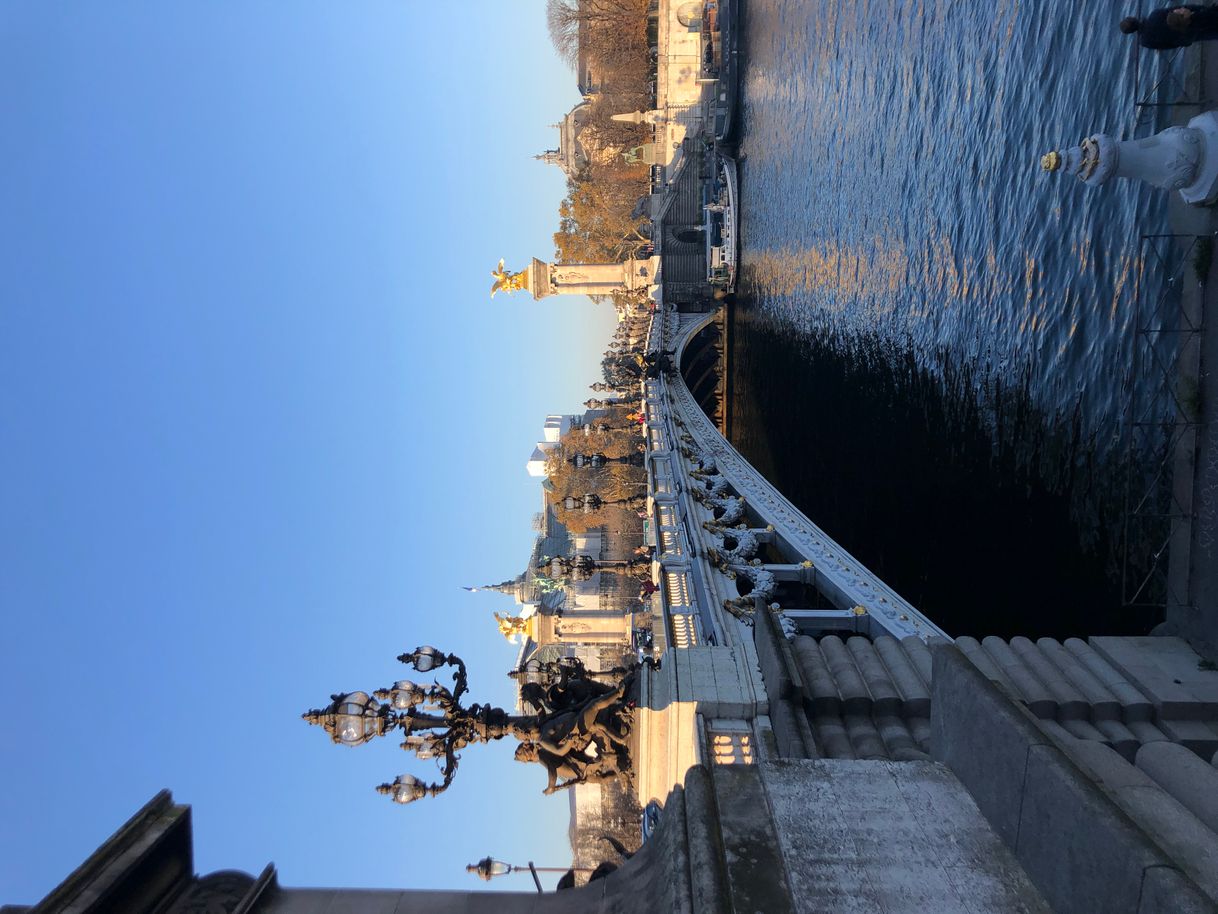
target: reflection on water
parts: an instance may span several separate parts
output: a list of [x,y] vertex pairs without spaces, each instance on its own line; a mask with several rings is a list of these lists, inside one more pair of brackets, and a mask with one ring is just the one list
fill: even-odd
[[1038,154],[1094,129],[1120,134],[1133,127],[1133,61],[1107,4],[1030,4],[1007,0],[840,1],[750,0],[747,19],[742,190],[741,302],[735,328],[733,428],[740,449],[813,518],[951,632],[1060,634],[1143,629],[1154,619],[1119,610],[1120,525],[1124,492],[1117,445],[1135,336],[1140,280],[1139,231],[1165,230],[1165,199],[1124,181],[1099,191],[1038,172]]

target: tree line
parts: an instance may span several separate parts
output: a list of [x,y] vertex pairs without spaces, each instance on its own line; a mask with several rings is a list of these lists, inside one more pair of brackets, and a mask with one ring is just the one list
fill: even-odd
[[651,140],[650,126],[612,121],[612,115],[649,110],[654,106],[654,62],[648,12],[651,0],[547,0],[547,27],[558,55],[574,69],[582,56],[597,77],[597,89],[590,97],[579,140],[588,153],[588,166],[568,180],[568,193],[559,206],[559,226],[554,235],[555,255],[560,262],[611,262],[626,259],[648,242],[645,217],[633,215],[639,198],[649,192],[649,169],[644,163],[628,164],[622,154]]

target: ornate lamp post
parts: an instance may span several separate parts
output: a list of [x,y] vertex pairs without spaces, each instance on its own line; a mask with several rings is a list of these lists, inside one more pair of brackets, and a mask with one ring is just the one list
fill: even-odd
[[606,506],[624,506],[638,508],[646,504],[647,499],[646,495],[636,495],[615,499],[605,499],[594,493],[587,493],[581,497],[567,496],[563,499],[563,506],[567,511],[581,510],[586,514],[593,513]]
[[425,784],[407,773],[377,788],[380,793],[391,796],[395,802],[404,803],[443,792],[450,785],[458,766],[458,751],[466,745],[498,739],[513,731],[526,738],[536,726],[536,718],[511,717],[501,709],[476,704],[466,709],[459,700],[467,690],[466,667],[460,658],[426,646],[397,658],[422,673],[444,666],[456,666],[453,689],[435,682],[426,688],[408,680],[399,680],[392,687],[375,691],[372,696],[362,691],[332,695],[329,707],[307,711],[302,717],[310,724],[322,726],[336,744],[357,746],[397,729],[406,735],[401,747],[421,758],[435,760],[443,775],[439,784]]
[[569,458],[569,462],[577,469],[595,469],[603,467],[608,461],[604,454],[597,453],[586,455],[582,453],[576,453]]
[[460,658],[426,645],[397,658],[422,673],[446,666],[455,667],[452,689],[435,681],[428,687],[404,679],[371,694],[361,691],[331,695],[331,705],[301,715],[306,722],[323,727],[336,745],[358,746],[398,729],[405,733],[401,747],[420,759],[434,761],[442,774],[439,783],[427,783],[407,773],[375,789],[401,805],[446,791],[455,776],[462,748],[512,735],[523,741],[516,754],[519,760],[541,762],[549,771],[548,793],[591,780],[605,780],[630,770],[626,739],[630,729],[630,704],[627,694],[634,680],[626,669],[616,687],[593,682],[580,664],[560,664],[558,688],[538,705],[541,714],[511,715],[501,708],[476,703],[467,708],[460,701],[467,688],[466,666]]
[[639,453],[628,454],[610,458],[601,453],[586,454],[576,453],[569,458],[569,462],[577,469],[599,469],[611,463],[626,465],[641,466],[643,462],[643,456]]
[[351,746],[361,745],[376,737],[383,735],[389,726],[387,710],[365,692],[359,691],[353,693],[331,694],[332,703],[323,711],[314,709],[301,716],[309,723],[323,726],[336,744]]
[[582,497],[566,496],[563,501],[564,508],[569,511],[581,510],[586,514],[590,514],[598,510],[603,506],[604,502],[599,496],[594,493],[586,493]]
[[380,784],[376,789],[378,793],[390,796],[395,803],[404,805],[426,796],[434,796],[447,788],[447,782],[442,786],[428,785],[409,774],[403,774],[398,776],[392,784]]
[[[650,568],[650,561],[643,559],[606,560],[594,560],[590,555],[581,554],[574,556],[538,557],[537,571],[547,573],[553,580],[578,582],[589,580],[596,572],[610,572],[618,574],[633,574]],[[604,504],[620,503],[615,501]]]
[[531,873],[538,891],[543,892],[538,874],[540,872],[553,872],[564,873],[570,870],[582,872],[588,872],[591,868],[577,867],[553,867],[537,866],[531,861],[524,867],[510,864],[487,856],[475,864],[471,864],[466,867],[467,872],[475,874],[484,881],[489,881],[496,877],[527,870]]

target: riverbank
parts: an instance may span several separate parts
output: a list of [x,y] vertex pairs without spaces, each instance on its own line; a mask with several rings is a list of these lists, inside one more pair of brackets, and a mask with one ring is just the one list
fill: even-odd
[[[1177,252],[1183,256],[1180,328],[1200,328],[1200,332],[1183,332],[1175,381],[1178,411],[1172,473],[1172,496],[1178,520],[1174,520],[1168,556],[1166,620],[1155,632],[1183,636],[1199,654],[1212,662],[1218,661],[1218,420],[1218,335],[1210,326],[1218,308],[1218,285],[1210,265],[1213,241],[1198,245],[1188,238],[1177,242]],[[1218,109],[1218,43],[1205,42],[1188,50],[1185,95],[1203,99],[1202,111]],[[1171,231],[1178,235],[1212,239],[1218,231],[1218,208],[1190,207],[1173,194],[1170,212]],[[1183,107],[1177,121],[1185,122],[1197,109]]]

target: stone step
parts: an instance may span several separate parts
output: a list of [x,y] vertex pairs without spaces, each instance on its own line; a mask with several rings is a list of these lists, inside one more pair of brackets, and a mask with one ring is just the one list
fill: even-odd
[[792,651],[804,685],[804,703],[818,753],[827,758],[919,761],[928,759],[930,698],[927,686],[914,664],[921,653],[886,635],[876,643],[858,635],[844,640],[832,634],[817,639],[803,634],[792,640]]
[[1040,651],[1071,683],[1083,695],[1090,707],[1091,719],[1097,723],[1102,720],[1118,721],[1121,715],[1121,704],[1113,692],[1057,640],[1050,638],[1041,638],[1036,641],[1036,646]]
[[[1080,639],[1003,639],[991,636],[979,641],[967,636],[954,642],[980,672],[1006,690],[1059,733],[1108,746],[1131,763],[1141,747],[1158,742],[1178,743],[1207,760],[1218,748],[1218,723],[1192,719],[1161,719],[1155,714],[1156,704],[1131,683],[1125,673]],[[792,652],[803,683],[803,704],[819,750],[827,757],[908,760],[922,758],[929,749],[931,647],[914,637],[899,640],[886,634],[872,640],[863,636],[801,635],[792,640]],[[1199,713],[1195,704],[1188,713]]]
[[1194,753],[1180,744],[1169,742],[1157,742],[1139,748],[1135,761],[1136,765],[1208,827],[1218,833],[1218,771]]
[[1204,721],[1218,719],[1218,671],[1203,668],[1199,657],[1182,639],[1171,637],[1142,637],[1136,638],[1096,637],[1089,640],[1091,647],[1152,703],[1159,719]]
[[1121,707],[1122,719],[1127,723],[1135,721],[1149,721],[1153,718],[1154,708],[1149,699],[1130,683],[1122,673],[1105,660],[1082,639],[1070,638],[1063,643],[1063,647],[1075,657],[1083,667],[1105,686],[1116,699]]
[[848,639],[846,646],[871,696],[871,712],[877,716],[897,716],[901,711],[903,702],[901,696],[891,679],[887,670],[870,640],[860,635]]
[[902,717],[929,717],[930,709],[930,697],[928,684],[924,683],[897,639],[889,635],[883,635],[875,639],[874,646],[893,684],[902,696]]

